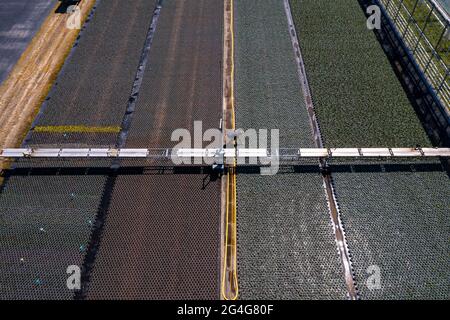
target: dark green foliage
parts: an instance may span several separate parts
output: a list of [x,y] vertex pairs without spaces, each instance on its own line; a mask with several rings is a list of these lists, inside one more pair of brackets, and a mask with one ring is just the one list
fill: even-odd
[[[408,170],[392,163],[387,163],[384,168],[390,172],[373,171],[363,172],[362,168],[353,173],[334,173],[336,187],[343,214],[343,219],[347,233],[347,240],[353,259],[353,264],[360,293],[362,299],[450,299],[450,292],[448,282],[450,272],[448,236],[450,231],[450,219],[449,215],[450,201],[450,187],[448,176],[443,171],[434,171],[433,165],[421,167],[424,172]],[[379,265],[381,273],[381,290],[371,290],[365,285],[369,275],[365,270],[371,265]],[[404,163],[408,167],[410,162]]]
[[238,216],[237,220],[238,232],[238,273],[240,284],[241,299],[346,299],[346,292],[343,271],[338,254],[320,173],[301,173],[285,172],[272,177],[265,177],[258,174],[242,174],[238,176]]
[[300,83],[299,83],[292,44],[290,40],[288,27],[282,1],[267,0],[261,1],[236,1],[235,24],[236,34],[235,53],[236,119],[238,128],[273,129],[280,129],[280,147],[313,147],[311,130]]
[[373,32],[367,28],[365,15],[357,0],[341,0],[337,1],[321,0],[291,0],[290,2],[309,79],[317,115],[320,123],[325,144],[331,147],[382,146],[413,146],[417,144],[425,146],[430,143],[414,110]]

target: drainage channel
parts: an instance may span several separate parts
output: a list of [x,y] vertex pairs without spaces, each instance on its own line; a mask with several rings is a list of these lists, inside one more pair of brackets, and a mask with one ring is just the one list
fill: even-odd
[[[81,281],[82,285],[80,290],[75,293],[74,299],[79,300],[85,299],[87,295],[89,282],[99,248],[109,207],[112,197],[120,166],[120,159],[118,158],[111,161],[111,166],[112,172],[109,174],[105,183],[103,192],[96,219],[87,250],[81,272]],[[150,51],[163,3],[163,0],[159,0],[156,5],[152,19],[144,45],[130,95],[125,113],[122,121],[121,128],[116,141],[116,147],[121,148],[125,146],[132,120],[143,79],[146,67],[148,63]]]
[[[337,248],[344,270],[344,275],[349,297],[352,301],[360,298],[359,297],[350,255],[345,235],[345,231],[341,219],[341,215],[338,204],[331,172],[327,170],[328,166],[326,159],[320,159],[319,164],[323,174],[323,183],[326,194],[329,211],[334,231]],[[295,27],[292,16],[289,0],[283,0],[289,28],[289,32],[297,64],[298,74],[302,89],[313,135],[314,142],[317,148],[323,148],[323,142],[319,124],[315,112],[305,67]]]

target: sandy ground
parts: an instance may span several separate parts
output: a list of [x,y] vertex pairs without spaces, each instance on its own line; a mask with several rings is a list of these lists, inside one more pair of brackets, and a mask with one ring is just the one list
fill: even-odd
[[[80,30],[71,30],[66,27],[67,15],[54,13],[59,3],[47,18],[7,78],[0,87],[0,149],[10,147],[17,147],[21,142],[40,106],[47,95],[73,44]],[[96,0],[88,0],[81,3],[82,17],[86,17]],[[0,161],[0,169],[2,165]]]

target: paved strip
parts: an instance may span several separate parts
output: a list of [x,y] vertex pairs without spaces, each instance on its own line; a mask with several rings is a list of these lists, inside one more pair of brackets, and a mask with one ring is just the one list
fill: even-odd
[[55,6],[56,0],[36,0],[32,1],[22,0],[4,0],[0,2],[0,84],[5,80],[25,50],[47,16]]
[[[117,177],[87,292],[87,298],[162,299],[219,299],[220,225],[220,184],[218,179],[207,172],[175,170],[153,171],[137,176],[121,175]],[[165,0],[163,4],[151,50],[148,65],[144,76],[126,145],[129,148],[153,146],[170,146],[171,132],[177,128],[191,129],[194,120],[203,120],[204,128],[218,127],[222,105],[221,76],[223,2],[218,0]]]
[[[221,278],[221,298],[227,300],[236,300],[239,296],[239,288],[237,272],[237,205],[236,201],[237,197],[236,182],[236,160],[231,158],[231,161],[224,161],[221,163],[227,163],[227,172],[222,178],[222,212],[224,219],[222,234],[223,239],[222,243],[222,265],[223,263]],[[228,141],[227,134],[229,129],[231,131],[236,129],[235,112],[234,79],[235,75],[234,48],[234,0],[224,1],[224,13],[223,62],[223,117],[224,135],[223,139],[226,144],[227,150],[232,150],[236,155],[236,143],[235,139]]]

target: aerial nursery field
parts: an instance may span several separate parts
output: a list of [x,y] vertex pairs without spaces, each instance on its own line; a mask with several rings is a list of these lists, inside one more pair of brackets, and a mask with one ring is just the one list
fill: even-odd
[[203,189],[202,180],[205,175],[198,172],[177,173],[167,170],[163,173],[156,168],[139,174],[121,175],[116,180],[111,202],[95,263],[93,268],[87,293],[88,299],[219,299],[220,223],[220,181],[211,182]]
[[[0,268],[8,271],[1,273],[0,297],[70,299],[75,294],[65,286],[67,265],[84,265],[83,273],[91,280],[82,297],[90,298],[185,298],[214,299],[219,297],[220,227],[220,179],[204,182],[208,172],[173,170],[137,170],[130,174],[108,175],[109,161],[82,160],[69,162],[69,166],[81,165],[76,170],[58,161],[46,161],[47,168],[38,170],[32,161],[16,163],[19,168],[8,178],[0,195],[0,220],[7,222],[7,228],[0,235],[2,242]],[[156,1],[104,1],[99,1],[95,13],[68,59],[44,108],[29,142],[33,146],[71,144],[99,144],[116,142],[153,14]],[[205,120],[205,125],[218,127],[222,108],[221,75],[223,2],[219,0],[194,0],[188,1],[166,0],[161,11],[160,24],[143,84],[129,146],[135,143],[151,148],[151,138],[158,137],[163,145],[170,139],[167,128],[189,127],[196,119]],[[156,119],[148,116],[157,113]]]
[[2,225],[0,236],[1,247],[0,272],[0,299],[69,299],[73,298],[73,292],[66,287],[67,274],[66,270],[69,265],[77,265],[81,266],[88,247],[90,234],[93,228],[106,177],[100,174],[88,175],[65,174],[57,176],[49,173],[43,174],[36,170],[34,175],[26,171],[23,175],[18,173],[6,180],[5,186],[0,194],[0,218]]
[[[235,4],[236,8],[235,17],[236,40],[235,59],[236,98],[239,105],[236,111],[237,127],[245,129],[249,128],[280,129],[280,146],[286,148],[312,147],[313,143],[310,126],[301,87],[298,79],[295,60],[284,11],[282,1],[265,0],[259,2],[238,0]],[[264,26],[265,19],[269,23],[268,27]]]
[[175,143],[171,141],[172,132],[176,129],[183,128],[192,131],[194,121],[202,121],[204,130],[219,127],[222,109],[222,76],[221,69],[222,49],[223,3],[218,0],[196,0],[184,1],[166,0],[157,27],[149,56],[149,66],[144,75],[141,88],[128,138],[127,146],[131,148],[172,147]]
[[[258,172],[240,172],[237,176],[237,226],[239,291],[241,299],[345,299],[346,293],[343,271],[338,255],[318,165],[315,161],[309,164],[314,172],[302,173],[287,170],[274,176],[260,176]],[[290,38],[287,20],[282,1],[274,0],[254,1],[240,0],[235,2],[235,73],[236,119],[238,128],[280,129],[280,146],[285,147],[313,147],[312,135],[296,68],[293,49]]]
[[373,32],[367,29],[364,12],[356,0],[329,1],[325,0],[291,0],[290,2],[309,79],[314,103],[321,128],[325,145],[330,147],[413,146],[419,145],[424,146],[431,145],[413,108]]
[[345,299],[347,292],[345,285],[343,268],[339,259],[322,183],[322,178],[319,172],[301,173],[287,170],[272,177],[260,176],[259,172],[253,173],[239,173],[237,183],[237,207],[238,265],[239,289],[241,299]]

